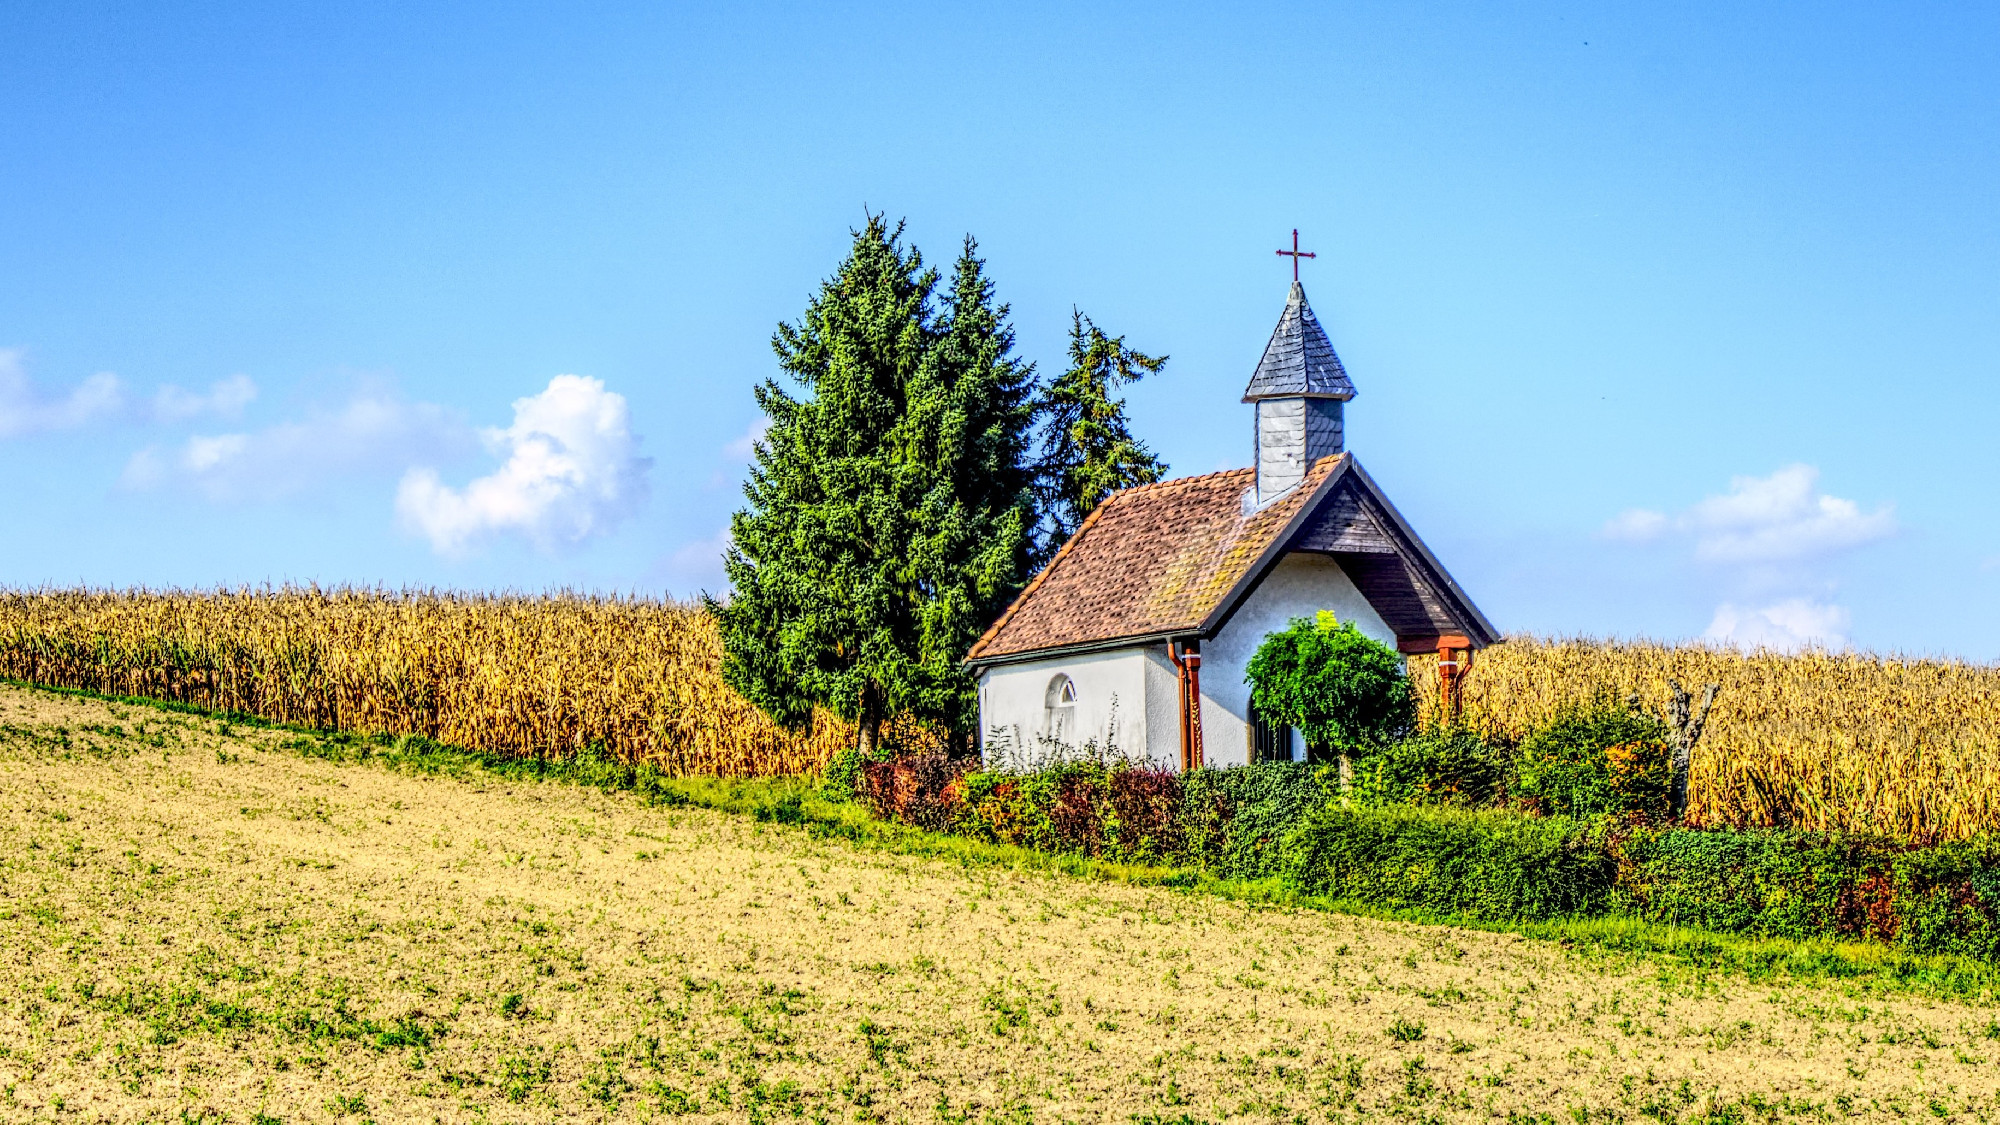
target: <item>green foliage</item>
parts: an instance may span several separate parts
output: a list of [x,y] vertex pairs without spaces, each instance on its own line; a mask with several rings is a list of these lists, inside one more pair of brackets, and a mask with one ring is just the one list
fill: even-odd
[[850,745],[835,753],[822,774],[821,793],[827,800],[846,801],[854,799],[860,791],[865,764],[871,760],[882,760],[883,750],[879,748],[871,754],[864,755],[861,747]]
[[1309,745],[1352,757],[1362,757],[1400,738],[1415,723],[1414,696],[1400,655],[1359,631],[1352,622],[1338,623],[1331,613],[1322,611],[1316,619],[1294,619],[1286,630],[1268,636],[1248,663],[1245,676],[1252,686],[1252,703],[1261,717],[1301,729]]
[[951,288],[929,348],[907,388],[903,414],[891,435],[895,504],[872,534],[893,547],[892,581],[912,620],[903,655],[910,663],[886,697],[891,708],[962,732],[977,724],[976,685],[961,660],[984,629],[1022,589],[1031,571],[1036,504],[1028,449],[1036,410],[1034,366],[1014,358],[1008,306],[997,304],[974,240],[968,235],[954,268]]
[[1047,387],[1042,396],[1042,454],[1036,466],[1042,514],[1042,553],[1045,558],[1070,537],[1096,506],[1117,490],[1162,479],[1168,467],[1132,435],[1117,388],[1161,371],[1168,358],[1149,356],[1127,347],[1124,338],[1108,336],[1080,312],[1074,311],[1067,370]]
[[1896,855],[1893,863],[1894,911],[1897,944],[1911,953],[1953,954],[1988,962],[2000,961],[2000,839],[1985,837],[1949,842]]
[[1490,805],[1501,790],[1505,765],[1501,752],[1467,729],[1421,731],[1387,746],[1354,767],[1351,798],[1364,806],[1398,804],[1466,808]]
[[1276,873],[1280,843],[1311,809],[1329,800],[1338,781],[1328,768],[1284,761],[1237,767],[1200,769],[1182,775],[1182,814],[1189,861],[1227,877],[1258,878]]
[[859,723],[864,741],[872,741],[883,717],[903,712],[965,730],[973,719],[974,685],[960,658],[976,635],[1021,587],[1028,572],[1034,506],[1026,448],[1032,424],[1033,369],[1011,358],[1012,334],[968,239],[942,312],[933,307],[939,276],[877,216],[870,216],[838,271],[822,285],[797,324],[780,324],[773,343],[781,367],[804,393],[796,396],[769,379],[755,393],[771,425],[757,446],[743,509],[734,516],[725,564],[734,591],[727,601],[708,600],[722,630],[727,681],[778,722],[799,728],[819,705]]
[[1589,704],[1566,708],[1522,742],[1515,754],[1516,792],[1549,813],[1582,817],[1630,812],[1659,813],[1666,811],[1670,773],[1669,733],[1664,723],[1650,714],[1601,698]]
[[1727,932],[1797,940],[1820,938],[1866,939],[1890,943],[1909,953],[1955,955],[1988,962],[2000,961],[2000,841],[1988,836],[1916,848],[1882,838],[1782,830],[1714,831],[1667,828],[1638,830],[1616,844],[1627,911],[1649,920]]
[[1309,812],[1285,843],[1284,874],[1302,891],[1327,897],[1490,920],[1542,919],[1601,911],[1610,902],[1616,871],[1612,856],[1589,826],[1564,817],[1540,817],[1502,810],[1465,811],[1406,807],[1357,808],[1328,803]]
[[1888,937],[1894,928],[1887,910],[1878,910],[1872,920],[1864,886],[1889,872],[1894,855],[1882,842],[1833,834],[1783,831],[1705,831],[1681,828],[1641,829],[1621,841],[1618,849],[1628,909],[1649,920],[1721,931],[1790,938],[1834,935]]
[[1050,852],[1129,862],[1174,862],[1184,855],[1183,828],[1180,819],[1181,780],[1176,773],[1145,766],[1109,766],[1088,760],[1069,762],[1023,776],[983,770],[965,773],[953,784],[957,830],[978,838]]

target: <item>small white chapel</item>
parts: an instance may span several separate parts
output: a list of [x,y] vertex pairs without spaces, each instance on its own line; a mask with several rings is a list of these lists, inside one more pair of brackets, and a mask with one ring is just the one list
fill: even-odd
[[1245,667],[1266,636],[1323,610],[1406,654],[1438,653],[1446,677],[1500,637],[1344,444],[1344,409],[1356,390],[1295,278],[1286,306],[1241,399],[1254,409],[1254,466],[1128,488],[1106,499],[968,652],[977,677],[982,757],[991,765],[1041,761],[1088,744],[1180,769],[1308,758],[1299,732],[1260,720],[1251,707]]

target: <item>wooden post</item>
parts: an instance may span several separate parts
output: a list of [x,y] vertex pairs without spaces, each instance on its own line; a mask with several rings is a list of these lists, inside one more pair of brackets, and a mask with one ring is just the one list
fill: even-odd
[[1180,642],[1170,640],[1168,646],[1170,659],[1177,667],[1179,724],[1182,771],[1201,768],[1203,761],[1199,676],[1200,654]]
[[1449,725],[1457,720],[1461,711],[1463,680],[1470,667],[1472,651],[1469,638],[1461,635],[1441,635],[1437,641],[1438,667],[1440,692],[1440,720]]

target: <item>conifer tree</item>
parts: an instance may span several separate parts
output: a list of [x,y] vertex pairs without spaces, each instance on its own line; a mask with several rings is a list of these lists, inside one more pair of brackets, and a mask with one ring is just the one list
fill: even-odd
[[735,590],[727,602],[709,601],[724,634],[726,679],[780,723],[803,725],[818,705],[857,722],[862,751],[872,752],[882,719],[905,712],[963,732],[973,721],[974,683],[960,662],[971,642],[1025,581],[1034,514],[1027,441],[1032,425],[1033,368],[1011,357],[1012,335],[969,238],[957,264],[945,311],[935,316],[931,302],[939,277],[876,216],[871,216],[836,274],[824,284],[797,325],[781,324],[773,342],[782,368],[804,392],[796,396],[769,380],[756,393],[772,424],[758,448],[724,563]]
[[1043,414],[1042,455],[1036,467],[1041,514],[1039,550],[1043,560],[1069,538],[1097,505],[1119,489],[1163,479],[1168,467],[1132,435],[1116,388],[1162,370],[1168,356],[1151,357],[1127,347],[1123,336],[1108,336],[1086,316],[1074,309],[1067,370],[1046,388],[1040,409]]
[[936,325],[935,340],[910,385],[904,417],[894,437],[900,502],[896,509],[909,525],[896,539],[905,545],[901,583],[913,607],[916,631],[895,697],[901,710],[968,732],[976,720],[976,686],[962,659],[972,643],[1022,588],[1030,572],[1035,511],[1034,477],[1029,455],[1037,390],[1033,365],[1015,359],[1007,305],[997,305],[974,240],[968,235],[954,269],[950,293]]
[[894,564],[900,553],[891,437],[902,420],[905,390],[930,346],[929,303],[938,275],[877,216],[870,216],[835,274],[823,284],[796,325],[781,322],[772,341],[781,368],[803,392],[796,397],[770,378],[755,393],[772,425],[757,446],[745,490],[748,506],[731,517],[731,543],[723,562],[734,590],[726,601],[708,599],[724,638],[726,681],[780,724],[804,726],[819,705],[859,724],[864,751],[871,749],[888,706],[882,665],[900,661],[910,610],[894,583]]

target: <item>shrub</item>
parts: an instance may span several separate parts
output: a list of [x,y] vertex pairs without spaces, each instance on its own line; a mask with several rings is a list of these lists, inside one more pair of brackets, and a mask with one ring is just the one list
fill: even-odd
[[1632,812],[1665,812],[1671,763],[1667,728],[1658,718],[1601,697],[1592,703],[1565,708],[1521,743],[1515,754],[1516,792],[1546,812],[1575,817]]
[[1681,828],[1641,829],[1615,842],[1629,910],[1650,920],[1730,932],[1796,939],[1829,936],[1888,940],[1896,931],[1890,879],[1897,849],[1886,841],[1841,835],[1770,830],[1744,831],[1703,831]]
[[940,751],[861,763],[861,795],[876,814],[935,831],[947,831],[955,826],[964,803],[964,785],[955,784],[968,765]]
[[[1334,799],[1333,767],[1278,762],[1176,774],[1162,769],[1075,762],[1024,776],[966,769],[939,752],[861,764],[859,790],[876,812],[911,824],[1054,852],[1146,862],[1190,863],[1229,878],[1283,877],[1299,890],[1328,897],[1502,921],[1621,911],[1663,923],[1786,939],[1833,937],[1891,942],[1908,952],[2000,960],[2000,839],[1984,837],[1919,848],[1876,837],[1769,829],[1721,831],[1449,806],[1477,792],[1477,779],[1498,776],[1494,751],[1474,739],[1442,734],[1407,742],[1362,765],[1354,794],[1372,799],[1401,788],[1394,803],[1349,805]],[[757,815],[782,822],[804,818],[795,796]]]
[[1893,863],[1895,942],[1911,952],[1956,954],[1988,961],[2000,960],[2000,842],[1989,836],[1950,842],[1897,855]]
[[1275,762],[1236,767],[1202,769],[1183,775],[1180,817],[1188,861],[1225,876],[1256,878],[1276,873],[1279,844],[1310,809],[1328,800],[1334,783],[1331,768],[1300,763]]
[[861,794],[864,786],[863,770],[866,763],[857,745],[849,744],[832,755],[823,773],[821,791],[828,799],[842,801],[852,800]]
[[1046,850],[1094,856],[1102,853],[1106,842],[1105,821],[1102,810],[1106,793],[1106,771],[1093,763],[1074,763],[1049,771],[1046,775],[1053,784],[1047,807],[1047,820],[1050,839]]
[[1322,612],[1316,620],[1294,619],[1286,630],[1268,636],[1247,665],[1246,677],[1253,687],[1252,701],[1260,716],[1300,728],[1309,745],[1356,758],[1391,742],[1409,730],[1414,721],[1414,699],[1400,654],[1360,632],[1352,623],[1337,623],[1330,612]]
[[1107,850],[1120,858],[1145,862],[1162,862],[1182,859],[1185,839],[1182,822],[1182,778],[1178,772],[1157,767],[1139,766],[1113,771],[1108,778]]
[[1284,843],[1283,872],[1306,893],[1492,920],[1529,920],[1598,912],[1610,903],[1617,869],[1601,838],[1571,818],[1535,816],[1504,810],[1463,811],[1404,807],[1358,808],[1325,803],[1310,812]]
[[1459,729],[1420,732],[1382,749],[1354,768],[1351,796],[1358,803],[1368,805],[1402,804],[1445,807],[1478,807],[1490,804],[1500,795],[1504,770],[1502,753],[1471,732]]

